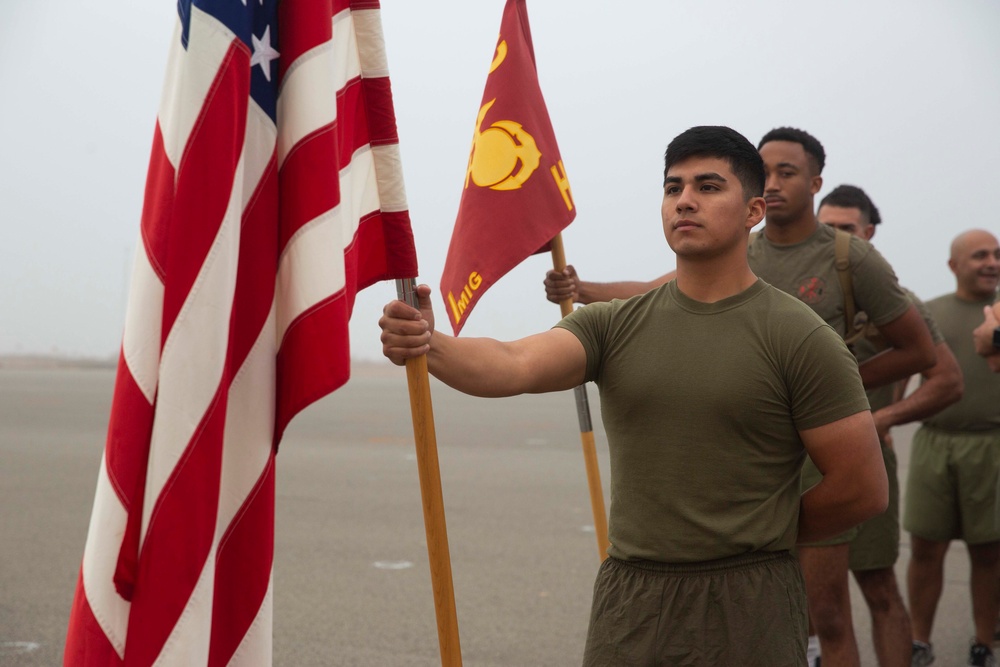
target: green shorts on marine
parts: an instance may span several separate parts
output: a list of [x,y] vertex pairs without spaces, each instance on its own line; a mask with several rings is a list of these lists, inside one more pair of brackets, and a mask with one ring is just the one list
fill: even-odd
[[800,667],[804,664],[807,633],[806,601],[803,581],[796,559],[787,552],[759,552],[715,561],[678,565],[646,561],[625,561],[609,557],[601,566],[595,584],[592,610],[583,663],[585,667],[631,666],[736,665],[743,667]]
[[889,503],[885,512],[866,521],[858,527],[857,534],[850,544],[849,567],[851,571],[868,571],[893,567],[898,559],[900,539],[900,492],[897,459],[894,450],[883,445],[882,452],[889,482]]
[[914,434],[907,482],[904,521],[905,530],[926,540],[943,542],[959,538],[972,545],[983,544],[1000,540],[1000,514],[998,488],[1000,473],[1000,430],[977,432],[950,432],[923,426]]
[[[800,492],[803,493],[817,484],[822,480],[823,475],[818,469],[812,461],[810,457],[806,456],[801,472],[800,483]],[[859,527],[855,526],[844,532],[828,539],[815,542],[806,543],[802,543],[798,546],[816,547],[831,546],[840,545],[851,542],[855,539],[859,531]]]

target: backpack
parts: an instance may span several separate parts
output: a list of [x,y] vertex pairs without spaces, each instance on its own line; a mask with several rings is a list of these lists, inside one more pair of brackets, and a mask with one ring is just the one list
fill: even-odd
[[[885,348],[884,339],[873,324],[868,321],[867,314],[858,311],[855,303],[853,291],[853,278],[850,269],[850,260],[849,255],[851,234],[837,228],[835,235],[834,252],[834,262],[840,284],[844,297],[845,331],[841,334],[844,341],[850,347],[863,338],[869,339],[879,348]],[[759,233],[755,231],[750,233],[749,242],[751,244]]]

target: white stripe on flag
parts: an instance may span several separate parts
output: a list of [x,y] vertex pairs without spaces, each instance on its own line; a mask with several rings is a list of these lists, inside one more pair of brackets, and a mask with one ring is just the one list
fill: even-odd
[[128,515],[111,485],[106,466],[106,453],[101,460],[94,503],[85,546],[82,567],[83,584],[91,611],[120,658],[124,656],[130,604],[118,595],[113,582],[114,573]]
[[388,67],[381,21],[381,13],[377,8],[370,10],[354,10],[352,13],[357,41],[359,45],[359,60],[361,73],[366,78],[388,77]]
[[164,286],[150,264],[144,244],[140,238],[135,255],[122,346],[123,356],[132,377],[148,402],[152,405],[156,393],[162,336],[162,317]]
[[315,89],[317,81],[329,81],[334,77],[333,46],[328,42],[302,55],[286,73],[277,105],[278,130],[277,151],[279,168],[283,163],[290,150],[309,134],[334,122],[336,118],[336,96],[317,94]]
[[208,97],[209,91],[234,38],[233,34],[215,19],[190,4],[189,38],[187,51],[180,44],[180,21],[175,30],[175,40],[170,51],[158,118],[164,142],[164,150],[171,164],[178,168],[192,130]]
[[222,537],[258,482],[268,463],[272,447],[274,430],[274,412],[260,407],[275,405],[276,375],[274,360],[277,350],[275,335],[275,309],[273,303],[269,315],[246,359],[230,386],[225,429],[216,540]]
[[374,169],[378,179],[380,207],[383,212],[400,212],[408,209],[404,184],[399,145],[395,144],[372,146]]
[[244,142],[245,169],[244,178],[245,186],[242,193],[241,210],[245,211],[250,200],[254,195],[274,151],[275,140],[277,132],[274,124],[268,116],[251,98],[248,110],[246,134]]

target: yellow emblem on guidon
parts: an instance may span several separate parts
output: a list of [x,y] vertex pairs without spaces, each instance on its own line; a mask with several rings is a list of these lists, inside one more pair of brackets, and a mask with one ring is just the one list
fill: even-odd
[[481,130],[485,116],[497,99],[482,105],[477,121],[469,162],[465,187],[468,188],[470,178],[477,186],[490,188],[496,190],[518,190],[539,166],[541,154],[533,137],[525,131],[521,124],[510,120],[498,120],[485,130]]

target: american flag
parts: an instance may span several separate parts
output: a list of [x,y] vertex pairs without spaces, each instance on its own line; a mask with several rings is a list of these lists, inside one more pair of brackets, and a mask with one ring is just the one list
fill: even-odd
[[417,268],[404,191],[378,1],[370,0],[181,0],[155,132],[109,428],[65,649],[64,665],[267,665],[271,664],[275,456],[283,430],[297,411],[346,382],[349,372],[348,322],[356,291],[379,280],[416,276]]

